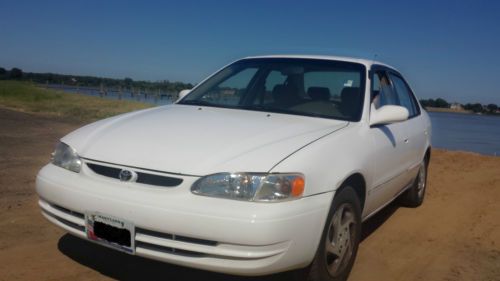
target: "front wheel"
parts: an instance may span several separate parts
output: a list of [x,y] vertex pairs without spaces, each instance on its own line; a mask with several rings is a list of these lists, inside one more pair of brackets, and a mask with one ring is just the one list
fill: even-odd
[[425,194],[427,183],[427,170],[428,166],[427,159],[424,159],[421,163],[419,169],[418,174],[412,186],[406,192],[402,194],[400,203],[404,206],[411,207],[416,207],[420,206],[423,202]]
[[352,268],[356,256],[361,234],[361,211],[359,199],[355,191],[350,187],[345,187],[334,198],[316,255],[309,269],[308,280],[313,281],[342,281],[346,280]]

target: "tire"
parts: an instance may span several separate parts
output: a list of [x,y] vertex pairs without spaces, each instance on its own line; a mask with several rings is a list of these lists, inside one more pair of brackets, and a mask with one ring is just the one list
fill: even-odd
[[361,210],[359,198],[352,187],[346,186],[334,197],[316,254],[308,270],[307,280],[312,281],[346,281],[354,263],[357,252],[361,234]]
[[418,207],[423,203],[425,195],[425,191],[427,186],[427,176],[428,162],[426,158],[421,162],[417,176],[414,181],[411,187],[405,192],[401,195],[400,200],[401,205],[408,207],[414,208]]

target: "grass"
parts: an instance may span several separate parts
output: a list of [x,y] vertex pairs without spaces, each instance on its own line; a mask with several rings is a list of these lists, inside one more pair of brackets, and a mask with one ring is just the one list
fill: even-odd
[[64,118],[71,121],[88,122],[127,112],[147,108],[152,106],[143,103],[128,101],[112,100],[82,95],[65,93],[61,91],[46,89],[37,86],[32,83],[16,81],[6,81],[4,80],[0,82],[0,106],[31,113],[41,113],[45,115],[56,116]]

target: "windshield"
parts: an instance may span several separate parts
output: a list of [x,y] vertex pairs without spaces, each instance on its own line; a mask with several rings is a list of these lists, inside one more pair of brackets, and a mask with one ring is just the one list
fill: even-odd
[[356,121],[360,120],[363,102],[365,79],[365,68],[362,64],[326,60],[308,59],[257,58],[241,60],[223,69],[200,85],[179,102],[179,104],[187,104],[272,112]]

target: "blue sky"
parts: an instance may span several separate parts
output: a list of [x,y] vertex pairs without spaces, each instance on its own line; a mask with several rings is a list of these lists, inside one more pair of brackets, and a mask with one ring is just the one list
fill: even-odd
[[142,1],[0,1],[0,66],[6,68],[19,67],[26,71],[60,73],[151,80],[177,80],[195,83],[227,63],[244,56],[264,54],[279,54],[284,53],[345,55],[370,58],[377,54],[377,59],[397,67],[406,77],[420,98],[443,97],[450,101],[493,103],[500,104],[500,87],[496,84],[500,71],[500,1],[266,1]]

